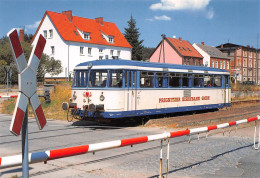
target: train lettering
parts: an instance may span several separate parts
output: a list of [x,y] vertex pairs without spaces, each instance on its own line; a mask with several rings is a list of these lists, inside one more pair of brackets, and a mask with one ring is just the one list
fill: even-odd
[[202,96],[202,100],[210,100],[210,96]]
[[182,101],[200,101],[200,97],[182,97]]
[[180,98],[178,97],[176,98],[159,98],[159,103],[170,102],[180,102]]
[[210,96],[202,96],[201,98],[199,97],[185,97],[179,98],[181,97],[171,98],[159,98],[159,103],[172,102],[177,102],[184,101],[182,102],[187,101],[195,101],[206,100],[210,100]]

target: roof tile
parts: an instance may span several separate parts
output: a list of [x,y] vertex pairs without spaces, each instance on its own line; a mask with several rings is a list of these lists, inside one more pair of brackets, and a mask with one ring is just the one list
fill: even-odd
[[167,36],[168,43],[169,41],[173,47],[174,45],[174,47],[182,56],[186,56],[202,58],[204,57],[188,42],[190,41],[186,41],[181,39],[168,38]]

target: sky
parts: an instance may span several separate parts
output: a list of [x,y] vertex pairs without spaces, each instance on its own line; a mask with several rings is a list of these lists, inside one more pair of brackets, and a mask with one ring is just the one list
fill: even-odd
[[34,34],[46,10],[60,13],[67,10],[72,10],[73,16],[78,16],[93,19],[97,17],[103,17],[105,22],[106,21],[115,23],[121,32],[124,33],[124,28],[128,28],[128,22],[131,16],[136,20],[136,25],[140,33],[140,40],[144,40],[143,45],[146,47],[156,47],[161,40],[161,35],[164,34],[168,37],[175,38],[181,38],[190,42],[191,44],[205,42],[206,45],[215,46],[226,43],[232,43],[245,46],[248,45],[260,48],[260,0],[0,0],[0,37],[6,36],[7,32],[14,28],[18,28],[25,27],[25,33],[30,34]]

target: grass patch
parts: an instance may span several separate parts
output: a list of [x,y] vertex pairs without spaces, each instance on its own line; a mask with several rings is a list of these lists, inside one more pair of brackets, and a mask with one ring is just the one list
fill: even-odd
[[[44,113],[46,118],[55,119],[66,120],[67,114],[62,108],[62,106],[61,108],[62,102],[68,102],[69,99],[71,95],[71,87],[70,85],[66,85],[62,84],[64,85],[56,85],[54,91],[50,93],[51,101],[52,102],[48,104],[46,103],[45,102],[44,98],[40,98],[40,101],[42,105]],[[13,114],[14,108],[16,103],[16,99],[11,99],[3,101],[2,106],[2,113],[9,114]],[[34,115],[31,107],[29,104],[28,111],[29,116],[34,117]]]

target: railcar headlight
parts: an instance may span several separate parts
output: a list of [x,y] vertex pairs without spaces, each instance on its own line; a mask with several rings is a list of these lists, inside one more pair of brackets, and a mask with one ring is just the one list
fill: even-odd
[[104,95],[101,95],[100,97],[100,101],[104,101],[105,99]]

